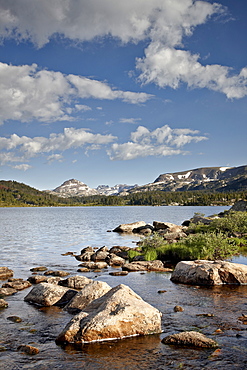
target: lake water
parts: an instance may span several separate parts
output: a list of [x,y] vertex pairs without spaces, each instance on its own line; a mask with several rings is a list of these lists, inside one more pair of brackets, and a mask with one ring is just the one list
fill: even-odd
[[[55,344],[55,338],[72,316],[58,308],[38,308],[23,301],[30,288],[6,298],[10,308],[0,311],[0,345],[5,347],[6,351],[0,353],[0,369],[28,369],[134,369],[247,369],[247,336],[246,327],[237,319],[243,314],[247,314],[247,287],[217,287],[211,288],[177,285],[170,282],[170,273],[132,273],[122,277],[109,276],[109,269],[98,273],[92,272],[83,274],[91,278],[107,282],[112,287],[122,283],[129,286],[146,301],[162,311],[163,334],[87,345],[80,348],[69,346],[62,348]],[[61,255],[67,252],[75,252],[79,254],[81,249],[89,245],[95,247],[121,245],[134,246],[139,237],[132,235],[125,235],[109,232],[122,223],[129,223],[142,220],[148,223],[155,221],[166,221],[179,224],[193,216],[195,212],[203,213],[207,216],[221,212],[230,207],[66,207],[62,208],[0,208],[0,265],[13,269],[16,277],[26,278],[31,275],[30,268],[43,265],[50,269],[64,270],[76,276],[79,262],[73,257]],[[162,337],[185,330],[198,330],[219,342],[220,350],[215,353],[211,350],[180,349],[161,344]],[[25,355],[15,350],[22,343],[36,346],[40,351],[39,355],[31,356]],[[6,317],[16,315],[22,318],[22,323],[11,323]],[[173,309],[176,304],[182,306],[185,311],[176,313]],[[204,313],[213,313],[213,317],[197,316]],[[161,295],[157,290],[166,290]]]

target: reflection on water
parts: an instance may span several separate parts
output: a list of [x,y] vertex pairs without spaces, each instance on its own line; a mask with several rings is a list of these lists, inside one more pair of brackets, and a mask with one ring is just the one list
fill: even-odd
[[[91,272],[84,275],[88,277],[106,282],[112,287],[122,283],[129,286],[146,301],[162,311],[162,335],[129,338],[125,340],[96,343],[77,347],[70,345],[62,347],[55,345],[55,338],[72,316],[58,307],[44,308],[36,307],[23,301],[30,288],[6,298],[10,308],[0,311],[0,348],[5,346],[5,351],[0,352],[0,369],[14,370],[25,369],[105,369],[109,370],[160,369],[247,369],[247,326],[237,319],[247,312],[247,286],[214,287],[210,288],[180,285],[170,282],[170,273],[131,273],[126,276],[111,276],[107,270],[97,273]],[[155,220],[164,220],[180,224],[184,219],[192,217],[195,211],[201,212],[207,215],[221,211],[222,207],[206,207],[198,209],[194,207],[100,207],[92,208],[0,209],[0,230],[2,237],[0,241],[0,252],[1,264],[14,269],[16,277],[30,277],[30,268],[39,265],[45,265],[49,268],[64,269],[75,275],[79,263],[73,257],[61,255],[69,250],[77,252],[86,245],[98,246],[132,245],[136,237],[119,235],[115,233],[107,233],[119,224],[141,220],[151,223]],[[221,351],[208,350],[184,349],[162,344],[161,340],[164,336],[185,330],[197,330],[218,341]],[[40,349],[39,355],[29,356],[16,351],[19,344],[30,344]],[[15,314],[23,319],[21,323],[12,323],[6,318]],[[174,312],[174,305],[183,306],[184,312]],[[165,293],[159,294],[159,289]]]

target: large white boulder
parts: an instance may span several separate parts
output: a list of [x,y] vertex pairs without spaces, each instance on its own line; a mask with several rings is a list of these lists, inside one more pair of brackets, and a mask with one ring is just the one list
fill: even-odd
[[102,296],[110,290],[111,290],[111,288],[107,283],[99,281],[92,281],[92,282],[88,284],[79,292],[74,296],[70,302],[66,305],[64,309],[73,314],[80,312],[82,310],[90,303],[94,300]]
[[177,264],[173,273],[172,272],[171,280],[176,283],[190,284],[195,285],[211,285],[234,284],[240,285],[247,284],[247,265],[222,261],[195,260],[197,261],[182,261]]
[[133,231],[133,229],[147,225],[145,224],[147,223],[143,221],[139,221],[137,222],[126,224],[121,224],[113,230],[114,232],[125,233],[132,233]]
[[95,300],[87,306],[85,310],[75,316],[58,336],[56,340],[57,343],[85,343],[104,340],[119,339],[132,336],[143,335],[157,333],[161,333],[161,313],[145,301],[126,285],[121,284],[113,288],[103,296]]

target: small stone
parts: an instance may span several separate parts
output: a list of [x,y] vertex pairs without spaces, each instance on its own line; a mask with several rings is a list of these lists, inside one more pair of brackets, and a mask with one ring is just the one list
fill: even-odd
[[13,294],[17,293],[17,290],[12,288],[0,288],[0,296],[6,296],[13,295]]
[[128,275],[128,271],[117,271],[115,272],[110,272],[109,275],[114,276],[124,276]]
[[9,307],[8,306],[8,303],[3,299],[0,299],[0,309],[5,308]]
[[166,290],[159,290],[158,292],[159,294],[167,292]]
[[47,267],[43,266],[39,266],[37,267],[31,268],[30,271],[35,272],[39,272],[48,270],[47,269]]
[[0,280],[4,280],[8,278],[13,276],[13,274],[14,274],[12,270],[7,267],[1,266],[0,269]]
[[17,349],[17,350],[25,353],[30,355],[34,355],[39,353],[39,349],[35,347],[28,345],[20,345]]
[[174,312],[183,312],[184,310],[181,306],[177,305],[174,307]]
[[6,318],[8,319],[7,320],[17,323],[23,322],[21,321],[23,320],[19,317],[17,316],[10,316]]

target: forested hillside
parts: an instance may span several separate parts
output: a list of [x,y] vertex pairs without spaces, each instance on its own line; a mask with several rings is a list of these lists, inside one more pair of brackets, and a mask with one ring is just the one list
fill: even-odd
[[23,206],[78,206],[82,205],[87,206],[102,206],[147,205],[157,206],[180,205],[186,206],[231,205],[240,199],[247,200],[247,191],[231,192],[224,192],[188,191],[175,192],[159,191],[148,191],[130,194],[123,196],[114,196],[96,195],[79,197],[61,198],[43,191],[40,191],[27,185],[13,181],[0,181],[0,207]]

